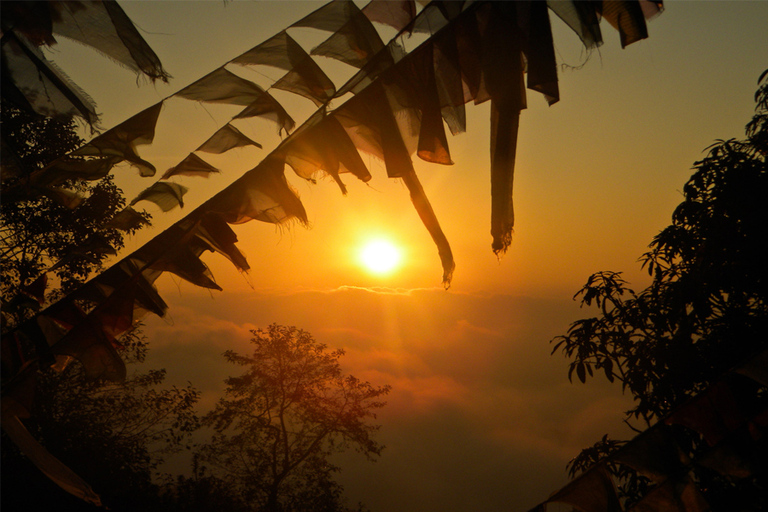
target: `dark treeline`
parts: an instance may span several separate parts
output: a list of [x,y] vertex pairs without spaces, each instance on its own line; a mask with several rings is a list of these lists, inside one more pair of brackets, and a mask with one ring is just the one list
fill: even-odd
[[[639,432],[654,427],[672,438],[681,451],[661,466],[672,474],[668,480],[678,482],[678,499],[683,500],[681,488],[690,496],[701,496],[709,509],[727,511],[767,510],[768,506],[768,449],[765,419],[768,403],[764,378],[747,377],[742,369],[764,356],[768,343],[768,230],[768,164],[768,70],[760,77],[755,115],[747,125],[745,139],[719,141],[711,146],[682,190],[686,199],[673,212],[672,224],[658,234],[640,260],[652,278],[650,286],[639,292],[634,291],[618,272],[596,272],[577,295],[583,306],[596,308],[596,315],[573,323],[567,333],[554,339],[555,351],[561,350],[571,360],[569,375],[581,381],[602,376],[618,384],[635,400],[624,420]],[[619,495],[627,508],[661,486],[645,473],[616,462],[616,457],[629,451],[631,441],[604,438],[583,451],[569,463],[572,476],[604,463],[620,483]],[[725,440],[711,434],[725,427],[714,425],[721,419],[693,420],[694,399],[729,405],[726,421],[731,431]],[[725,443],[730,457],[727,467]]]
[[[182,389],[163,386],[165,370],[137,371],[135,364],[145,361],[147,346],[139,327],[118,339],[109,350],[109,370],[95,376],[70,357],[58,355],[43,365],[38,357],[24,357],[30,340],[14,335],[3,335],[3,388],[21,370],[34,385],[34,398],[25,399],[24,426],[40,444],[88,483],[108,509],[120,511],[347,511],[342,488],[333,478],[339,469],[328,462],[329,455],[350,446],[372,459],[384,448],[372,439],[377,428],[370,423],[389,388],[373,386],[341,373],[339,361],[344,351],[333,351],[297,328],[272,325],[265,331],[253,331],[254,354],[225,353],[227,360],[247,371],[226,380],[227,390],[212,412],[202,416],[196,405],[200,394],[192,385]],[[108,175],[100,180],[86,181],[73,177],[62,184],[73,193],[67,198],[36,194],[14,197],[0,205],[0,283],[3,333],[9,333],[53,301],[103,269],[103,263],[123,245],[124,237],[149,221],[149,215],[138,211],[129,228],[112,228],[116,215],[124,206],[123,194]],[[82,144],[74,123],[37,115],[2,101],[3,187],[24,184],[26,176]],[[2,435],[2,505],[4,510],[92,510],[98,507],[63,491],[28,460],[4,431]],[[184,450],[193,461],[185,475],[158,474],[165,456]],[[206,442],[192,444],[192,434],[203,428],[212,433]]]
[[[225,353],[225,358],[245,371],[226,380],[227,389],[212,411],[200,416],[196,406],[200,394],[191,386],[182,389],[163,387],[164,370],[134,371],[122,383],[89,380],[77,362],[60,371],[50,369],[40,372],[32,414],[24,423],[31,433],[55,456],[86,480],[100,497],[103,506],[113,511],[207,511],[322,512],[349,511],[341,486],[333,478],[340,469],[329,462],[330,455],[351,446],[372,460],[384,449],[373,437],[379,427],[369,422],[385,403],[379,399],[389,391],[389,386],[377,387],[342,373],[339,364],[343,350],[330,350],[307,333],[293,327],[272,325],[267,329],[253,331],[253,354]],[[67,493],[43,475],[3,433],[2,446],[2,509],[87,511],[101,508]],[[135,331],[123,338],[123,354],[129,367],[144,360],[147,348],[140,334]],[[158,470],[166,455],[182,451],[191,456],[192,464],[183,475],[162,474]],[[204,426],[210,434],[205,442],[192,443],[193,434]]]

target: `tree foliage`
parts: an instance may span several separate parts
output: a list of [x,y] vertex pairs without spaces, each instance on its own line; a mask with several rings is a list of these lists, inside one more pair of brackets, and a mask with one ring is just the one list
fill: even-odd
[[211,475],[205,467],[198,464],[197,456],[193,458],[192,476],[178,475],[173,483],[167,482],[162,492],[165,506],[163,512],[208,512],[214,510],[218,512],[249,512],[250,508],[231,482],[215,476]]
[[[90,484],[110,509],[127,511],[152,509],[159,501],[159,488],[152,479],[166,455],[188,447],[190,436],[200,425],[195,408],[200,393],[192,387],[161,389],[165,370],[136,371],[122,383],[94,381],[86,377],[81,365],[73,361],[62,371],[47,369],[39,373],[33,412],[24,423],[29,431],[54,455]],[[2,508],[17,509],[54,508],[57,503],[67,503],[67,510],[90,510],[94,507],[67,494],[49,481],[20,454],[15,446],[3,434],[2,453],[3,479]],[[135,330],[121,339],[126,347],[122,354],[128,364],[143,362],[146,354],[146,341]]]
[[[641,260],[652,279],[651,285],[639,292],[632,290],[618,272],[597,272],[575,296],[580,298],[583,306],[597,306],[599,315],[574,322],[566,334],[555,338],[553,353],[559,349],[570,359],[569,378],[574,374],[582,382],[596,375],[603,375],[611,382],[618,381],[635,400],[633,408],[627,412],[627,419],[643,419],[647,424],[660,419],[768,345],[768,245],[766,241],[768,182],[768,81],[764,72],[756,97],[756,115],[747,126],[747,139],[720,141],[710,147],[705,158],[695,164],[695,171],[684,187],[684,200],[674,211],[671,224],[655,237]],[[583,451],[571,464],[572,474],[586,469],[625,443],[605,438]],[[632,472],[621,470],[629,493],[635,492],[643,485]],[[695,452],[698,443],[692,438],[687,448]],[[750,381],[736,384],[743,386],[757,386]],[[715,494],[717,485],[713,484],[710,494]]]
[[246,369],[242,375],[227,378],[225,395],[204,419],[205,424],[216,429],[212,439],[200,450],[200,460],[210,465],[213,474],[233,482],[246,502],[254,504],[256,510],[275,511],[344,511],[340,486],[331,478],[338,468],[329,463],[328,456],[352,446],[369,458],[377,457],[383,448],[372,436],[380,428],[367,422],[376,417],[374,411],[386,405],[379,399],[389,391],[389,386],[377,387],[342,373],[339,362],[344,350],[329,351],[327,346],[314,340],[309,333],[295,328],[273,324],[266,330],[252,330],[254,350],[250,357],[229,351],[224,354],[228,361]]
[[[28,186],[28,177],[56,159],[80,146],[83,142],[77,134],[74,122],[42,117],[5,103],[0,108],[2,115],[2,183],[5,194],[0,210],[0,288],[2,294],[4,321],[11,325],[18,323],[39,306],[27,298],[29,288],[47,271],[59,281],[47,298],[51,300],[71,290],[95,272],[102,270],[104,261],[124,245],[124,232],[111,228],[109,223],[125,205],[123,195],[110,176],[91,182],[75,179],[40,190]],[[148,222],[148,215],[142,214],[144,221]],[[131,234],[136,228],[126,231]]]

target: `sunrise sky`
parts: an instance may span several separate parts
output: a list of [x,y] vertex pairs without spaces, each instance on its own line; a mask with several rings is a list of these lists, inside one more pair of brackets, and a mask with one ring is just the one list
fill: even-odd
[[[363,502],[373,511],[527,511],[566,482],[565,462],[606,433],[630,436],[621,421],[628,404],[619,389],[596,381],[585,386],[568,383],[567,363],[559,353],[551,357],[549,341],[585,314],[571,298],[591,273],[601,270],[623,271],[627,280],[642,289],[648,278],[637,262],[652,237],[668,224],[692,166],[714,140],[741,137],[753,111],[757,78],[768,65],[768,1],[669,1],[663,14],[649,23],[650,38],[621,49],[617,32],[603,24],[604,46],[588,55],[570,30],[551,14],[559,70],[561,101],[550,108],[538,93],[528,91],[528,109],[522,112],[515,180],[515,234],[509,252],[499,261],[490,249],[489,105],[467,106],[467,133],[449,139],[454,166],[417,163],[417,170],[454,252],[457,266],[449,292],[442,289],[440,260],[401,183],[387,179],[382,162],[367,160],[374,178],[367,185],[346,176],[347,197],[327,178],[312,184],[290,177],[308,212],[311,228],[251,222],[235,228],[253,270],[244,278],[224,258],[209,254],[206,260],[224,292],[209,292],[165,274],[157,284],[170,309],[167,318],[146,317],[152,367],[166,367],[171,384],[191,382],[203,391],[203,407],[210,407],[224,388],[222,380],[233,372],[220,356],[225,349],[248,350],[249,330],[275,322],[305,329],[330,346],[346,349],[343,365],[349,373],[377,385],[392,384],[379,438],[387,447],[374,465],[351,453],[339,458],[342,482],[352,503]],[[122,5],[174,78],[169,85],[136,85],[135,76],[89,51],[62,42],[53,57],[96,102],[107,129],[175,92],[321,6],[318,2],[220,1],[122,1]],[[205,132],[215,113],[198,106],[158,127],[158,144],[138,151],[164,171],[201,143],[196,131]],[[184,182],[193,188],[181,215],[259,161],[267,152],[250,148],[233,155],[219,178]],[[391,272],[373,273],[360,264],[360,250],[373,238],[388,240],[402,257]],[[126,167],[120,179],[127,190],[147,187]],[[278,139],[272,127],[259,134],[265,150]],[[132,239],[134,249],[148,235]]]

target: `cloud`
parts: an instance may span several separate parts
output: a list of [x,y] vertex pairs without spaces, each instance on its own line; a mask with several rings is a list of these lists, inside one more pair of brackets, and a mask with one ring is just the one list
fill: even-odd
[[381,437],[386,447],[380,460],[374,464],[362,464],[359,457],[349,454],[339,458],[339,464],[344,468],[340,479],[352,501],[362,501],[367,504],[376,503],[376,510],[429,510],[454,511],[481,510],[485,511],[526,510],[548,495],[556,485],[566,480],[561,460],[542,454],[538,447],[528,445],[518,448],[504,446],[488,436],[487,426],[460,407],[446,405],[432,411],[427,415],[404,418],[394,426],[387,423]]
[[233,372],[234,367],[225,361],[223,354],[226,350],[249,351],[248,342],[252,336],[250,332],[255,326],[247,323],[239,324],[203,313],[181,305],[173,308],[166,319],[148,319],[143,330],[149,341],[149,354],[143,368],[165,368],[167,372],[166,385],[184,386],[191,383],[202,392],[201,409],[206,410],[213,406],[224,389],[223,380]]
[[506,510],[524,503],[533,506],[565,482],[564,464],[582,448],[598,440],[606,432],[622,434],[621,416],[628,406],[618,387],[600,383],[570,384],[567,379],[567,362],[558,354],[551,356],[550,338],[564,332],[579,313],[571,301],[497,295],[462,294],[435,289],[396,291],[346,287],[328,291],[309,291],[276,295],[260,293],[188,294],[171,299],[172,323],[148,322],[152,362],[169,368],[169,379],[188,380],[204,390],[205,405],[211,406],[223,388],[222,380],[238,370],[220,357],[223,350],[247,351],[250,329],[276,323],[300,327],[331,348],[343,348],[346,353],[341,361],[344,371],[375,385],[392,385],[387,406],[379,412],[380,439],[387,447],[378,463],[371,464],[352,454],[341,456],[342,480],[354,502],[360,500],[375,512],[390,510],[448,511],[471,510]]

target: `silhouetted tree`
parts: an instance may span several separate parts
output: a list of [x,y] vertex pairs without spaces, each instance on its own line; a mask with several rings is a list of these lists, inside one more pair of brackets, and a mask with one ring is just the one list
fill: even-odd
[[[77,134],[74,122],[43,117],[15,107],[7,102],[0,105],[2,137],[2,184],[4,196],[0,209],[0,288],[3,304],[3,317],[8,327],[21,321],[39,306],[23,293],[48,270],[58,281],[46,298],[54,299],[86,280],[92,273],[102,270],[103,261],[123,246],[124,233],[134,233],[135,227],[122,231],[109,227],[109,223],[126,204],[122,192],[114,183],[111,175],[95,181],[71,179],[56,186],[39,190],[28,185],[29,176],[83,143]],[[145,223],[149,220],[148,214],[140,214]]]
[[224,355],[229,362],[247,368],[243,375],[227,378],[225,395],[204,419],[204,424],[214,427],[216,432],[200,452],[200,460],[210,465],[213,474],[233,483],[252,510],[275,512],[326,512],[347,510],[343,503],[342,487],[331,478],[338,469],[327,461],[330,455],[351,446],[370,458],[378,456],[383,448],[372,437],[379,427],[369,424],[368,420],[375,417],[374,411],[386,404],[378,399],[389,391],[389,386],[375,387],[354,377],[343,375],[339,363],[343,350],[330,351],[305,331],[273,324],[266,330],[255,330],[251,341],[255,347],[251,356],[244,356],[228,350]]
[[[24,421],[31,434],[55,456],[90,484],[108,508],[115,511],[162,510],[161,488],[153,482],[153,476],[165,455],[185,448],[190,435],[200,425],[194,409],[200,393],[192,387],[159,389],[165,377],[165,370],[136,371],[121,383],[88,380],[80,364],[73,362],[60,372],[49,368],[40,372],[31,417]],[[58,487],[29,462],[3,432],[2,443],[2,509],[7,510],[99,510],[94,506],[70,495]],[[123,358],[129,365],[144,361],[147,349],[143,337],[135,331],[123,337]]]
[[173,481],[166,480],[161,488],[165,507],[163,512],[207,512],[215,510],[217,512],[248,512],[250,508],[230,481],[222,479],[212,475],[205,466],[201,466],[197,456],[193,456],[191,476],[177,475]]
[[[654,238],[647,253],[640,259],[652,278],[650,286],[638,293],[631,289],[618,272],[600,272],[593,275],[577,294],[584,306],[598,306],[600,315],[574,322],[565,335],[554,338],[554,351],[561,350],[571,360],[569,374],[583,382],[596,374],[602,374],[611,382],[618,381],[636,402],[626,418],[642,419],[648,425],[660,419],[768,345],[768,206],[768,170],[766,163],[768,149],[768,83],[765,72],[759,79],[756,114],[747,127],[747,139],[720,141],[711,147],[706,157],[695,164],[695,171],[684,187],[684,200],[675,210],[671,224]],[[767,507],[765,481],[756,478],[745,484],[733,485],[715,476],[702,473],[698,476],[711,507],[724,510],[755,510]],[[586,469],[625,444],[607,437],[584,451],[570,463],[572,475]],[[635,499],[648,483],[631,471],[614,467],[625,482],[625,495]],[[757,388],[757,383],[732,375],[732,386]],[[702,447],[693,435],[683,445],[692,454]]]

